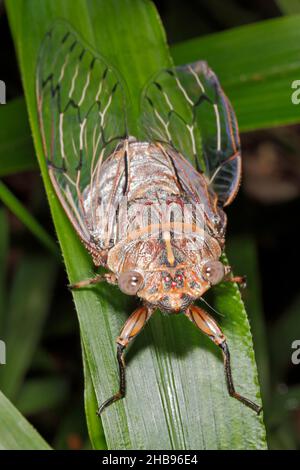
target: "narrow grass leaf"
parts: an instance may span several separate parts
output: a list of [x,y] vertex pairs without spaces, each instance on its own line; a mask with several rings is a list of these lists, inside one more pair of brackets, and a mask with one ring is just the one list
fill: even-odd
[[26,107],[24,98],[18,98],[0,107],[0,120],[1,124],[0,129],[0,177],[23,171],[37,169],[37,163],[35,158],[33,145]]
[[[112,406],[103,413],[102,421],[108,449],[224,449],[265,448],[265,434],[262,419],[227,396],[220,354],[195,329],[185,317],[163,317],[157,313],[139,337],[127,355],[128,370],[126,399]],[[39,44],[55,18],[63,18],[69,21],[89,43],[117,68],[126,81],[131,102],[130,115],[130,131],[134,136],[136,132],[141,90],[147,81],[160,69],[172,65],[161,23],[153,4],[147,0],[75,1],[38,1],[8,0],[6,4],[20,64],[35,144],[56,228],[61,245],[69,277],[72,282],[89,277],[92,273],[91,261],[78,239],[53,193],[46,170],[38,128],[34,80]],[[96,288],[74,293],[85,355],[97,400],[98,405],[117,390],[118,382],[115,339],[122,325],[134,307],[134,302],[120,293],[116,288],[100,284]],[[234,317],[222,323],[228,338],[234,360],[234,375],[240,378],[238,387],[255,399],[260,400],[250,333],[245,311],[236,287],[222,291],[222,299],[235,309]],[[90,401],[94,403],[94,397],[90,393]]]
[[7,187],[4,183],[0,181],[0,199],[10,210],[31,232],[39,241],[43,245],[53,254],[58,257],[58,250],[55,242],[47,232],[40,224],[31,214],[26,208],[14,195]]
[[84,358],[84,367],[85,389],[84,393],[85,403],[85,410],[88,430],[90,438],[91,443],[94,449],[99,450],[107,449],[104,433],[101,421],[94,411],[97,409],[97,399],[92,380],[90,372],[87,368],[88,366],[88,362],[86,358]]
[[9,245],[9,229],[7,217],[5,209],[1,207],[0,212],[0,332],[3,332],[4,324],[4,320],[6,312],[6,276],[7,260]]
[[283,13],[287,15],[291,14],[295,14],[300,13],[300,0],[276,0],[276,2]]
[[206,60],[219,76],[222,85],[231,100],[237,114],[240,130],[244,131],[275,126],[299,123],[300,119],[299,105],[293,104],[291,98],[293,91],[292,82],[300,78],[300,14],[261,22],[244,26],[194,39],[172,46],[171,52],[176,64],[181,64],[196,61],[200,57]]
[[50,450],[50,447],[31,425],[20,413],[4,395],[0,390],[0,450]]
[[15,404],[22,414],[27,415],[32,415],[60,407],[66,401],[68,390],[67,381],[63,379],[54,377],[43,377],[45,378],[27,379],[23,384]]
[[45,319],[49,310],[53,284],[55,277],[56,264],[52,259],[43,257],[36,258],[29,256],[21,262],[15,277],[10,296],[10,301],[8,306],[5,331],[0,334],[5,341],[7,352],[7,364],[1,369],[0,380],[0,386],[2,391],[11,399],[16,398],[22,382],[30,364],[37,345],[42,333]]
[[246,275],[246,287],[241,290],[242,297],[245,303],[250,321],[251,329],[254,339],[254,346],[262,392],[263,393],[264,403],[268,403],[270,396],[270,381],[269,354],[266,341],[266,328],[263,311],[261,292],[260,272],[258,264],[257,253],[255,242],[250,236],[241,236],[229,239],[227,245],[227,254],[230,260],[234,274],[239,275]]

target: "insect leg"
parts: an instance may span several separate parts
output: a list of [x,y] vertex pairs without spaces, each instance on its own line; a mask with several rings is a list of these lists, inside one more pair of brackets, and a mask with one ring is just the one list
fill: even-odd
[[259,414],[262,408],[247,398],[239,394],[235,389],[232,376],[229,350],[226,338],[215,320],[207,313],[199,307],[194,305],[186,313],[187,317],[222,350],[224,365],[227,388],[230,395]]
[[228,281],[238,283],[242,288],[246,288],[247,284],[247,278],[244,274],[244,276],[235,276],[229,279],[228,280]]
[[240,287],[244,289],[245,288],[247,287],[247,278],[244,274],[244,276],[236,276],[225,278],[224,281],[229,282],[234,282],[240,285]]
[[126,383],[125,376],[125,367],[124,354],[125,350],[128,345],[140,332],[153,312],[154,311],[145,306],[142,306],[135,310],[128,319],[125,324],[117,340],[117,358],[119,366],[119,376],[120,382],[119,391],[110,398],[105,401],[100,407],[97,413],[100,416],[104,409],[113,403],[117,401],[125,396]]
[[71,284],[68,286],[71,290],[75,290],[87,287],[91,285],[97,284],[97,283],[105,281],[111,284],[116,284],[117,282],[115,274],[111,273],[106,273],[104,274],[98,274],[92,278],[87,279],[73,284]]
[[234,282],[240,285],[241,288],[246,288],[247,284],[247,276],[243,275],[244,276],[233,276],[231,272],[231,267],[229,266],[225,266],[225,276],[223,280],[223,281],[228,282]]

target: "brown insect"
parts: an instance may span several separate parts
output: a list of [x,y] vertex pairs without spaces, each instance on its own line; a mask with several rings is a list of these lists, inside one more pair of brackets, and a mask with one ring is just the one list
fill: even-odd
[[92,256],[95,265],[105,267],[108,272],[77,283],[72,288],[78,288],[104,281],[117,285],[125,294],[138,296],[142,303],[127,320],[117,340],[117,355],[120,371],[120,390],[100,406],[99,412],[125,395],[125,372],[124,353],[127,346],[139,333],[157,308],[168,314],[183,313],[222,350],[229,394],[258,413],[261,408],[235,391],[231,371],[229,350],[225,336],[214,319],[195,303],[209,288],[223,280],[242,282],[242,278],[230,277],[230,269],[220,261],[225,239],[226,219],[223,207],[231,203],[237,192],[240,180],[241,162],[239,136],[234,112],[215,75],[204,61],[162,71],[147,85],[141,99],[141,130],[137,139],[129,135],[126,114],[126,96],[119,73],[84,44],[67,24],[59,21],[47,35],[41,48],[37,78],[37,101],[42,142],[52,184],[64,209],[80,238]]

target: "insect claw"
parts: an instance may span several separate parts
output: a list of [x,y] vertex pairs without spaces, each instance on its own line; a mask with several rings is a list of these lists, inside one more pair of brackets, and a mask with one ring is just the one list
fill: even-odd
[[103,403],[100,406],[96,413],[96,415],[100,418],[103,411],[109,406],[124,397],[125,393],[121,391],[120,391],[108,399]]
[[241,276],[234,276],[226,280],[230,282],[234,282],[238,284],[240,284],[239,285],[241,289],[245,289],[247,286],[247,276],[245,275]]
[[243,276],[243,281],[241,285],[241,288],[245,289],[247,286],[247,276],[245,276],[247,275]]
[[239,284],[239,285],[241,289],[245,289],[247,286],[247,276],[245,275],[241,276],[235,281]]
[[72,291],[78,290],[84,287],[87,287],[84,285],[82,285],[82,282],[77,282],[79,283],[69,284],[67,285],[68,289]]
[[77,284],[69,284],[67,285],[68,289],[70,289],[72,291],[78,289],[78,288]]

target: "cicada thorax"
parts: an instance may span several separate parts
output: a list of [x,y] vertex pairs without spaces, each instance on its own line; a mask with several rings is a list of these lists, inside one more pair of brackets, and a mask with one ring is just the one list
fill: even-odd
[[[93,186],[88,186],[84,192],[84,209],[91,224],[90,229],[93,240],[93,246],[103,253],[107,250],[107,267],[118,276],[126,272],[139,272],[143,277],[143,285],[137,294],[143,299],[166,310],[178,311],[203,294],[210,284],[201,277],[202,264],[211,259],[217,260],[221,256],[226,222],[223,211],[216,204],[216,195],[209,188],[205,177],[197,172],[178,154],[172,150],[154,143],[126,141],[103,163],[98,179]],[[197,188],[194,180],[187,189],[189,172],[194,172],[197,177]],[[164,298],[164,307],[160,304]]]

